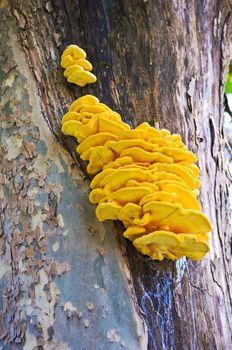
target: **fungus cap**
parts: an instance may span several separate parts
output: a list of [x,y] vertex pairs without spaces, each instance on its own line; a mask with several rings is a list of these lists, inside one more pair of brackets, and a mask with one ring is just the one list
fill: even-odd
[[152,175],[149,171],[145,170],[137,169],[117,169],[112,173],[107,176],[101,181],[100,185],[104,187],[107,183],[112,189],[113,190],[117,190],[125,186],[126,183],[130,180],[134,180],[142,182],[145,181],[149,181],[153,182],[154,180],[153,176]]
[[85,59],[86,57],[86,52],[78,46],[76,45],[69,45],[64,51],[61,57],[63,59],[65,56],[70,55],[75,59]]
[[84,71],[84,70],[80,65],[76,65],[75,63],[75,65],[71,65],[65,69],[64,74],[63,73],[64,77],[68,78],[70,76],[74,73],[78,71]]
[[91,63],[87,60],[83,58],[79,58],[81,59],[75,60],[75,64],[79,65],[80,66],[85,70],[87,71],[91,71],[93,68]]
[[[130,221],[136,218],[139,218],[142,214],[142,210],[141,206],[134,203],[128,203],[122,207],[118,215],[118,219],[122,221]],[[143,229],[144,231],[145,233],[145,229]]]
[[99,102],[98,98],[92,95],[86,95],[79,98],[72,103],[69,109],[71,111],[75,110],[76,107],[82,105],[80,106],[87,105],[94,105],[99,103]]
[[76,130],[83,124],[79,121],[75,120],[67,120],[69,121],[65,121],[62,126],[62,132],[66,135],[75,136]]
[[62,118],[62,124],[67,121],[70,120],[75,120],[79,121],[81,119],[81,115],[79,113],[72,111],[70,113],[70,111],[66,113]]
[[114,201],[116,202],[124,205],[128,203],[139,203],[142,197],[152,192],[151,188],[139,186],[141,187],[125,187],[118,190],[114,192],[109,195],[109,199],[110,201]]
[[64,69],[73,64],[74,61],[72,56],[71,55],[68,55],[64,56],[61,60],[61,64],[60,64],[63,69],[64,67]]
[[193,260],[199,260],[208,252],[209,248],[208,243],[196,235],[182,234],[177,235],[172,232],[166,231],[156,231],[149,234],[135,239],[133,243],[138,250],[143,254],[149,255],[153,259],[162,260],[166,258],[173,260],[179,259],[183,254]]
[[[101,146],[99,145],[104,145],[107,141],[116,139],[116,137],[115,135],[108,132],[104,132],[100,133],[88,136],[76,149],[76,150],[79,154],[83,154],[85,152],[89,152],[92,147]],[[88,159],[87,157],[86,159]]]
[[168,225],[173,232],[180,233],[199,233],[203,234],[211,231],[212,227],[207,217],[199,211],[190,209],[184,209],[180,204],[176,203],[170,203],[153,201],[143,205],[143,213],[149,213],[150,215],[149,219],[147,223],[151,227],[157,227],[163,225]]
[[123,232],[124,237],[129,239],[133,241],[136,238],[143,236],[145,234],[146,230],[144,227],[132,225],[133,226],[128,227],[124,233]]
[[86,86],[84,85],[95,83],[97,79],[95,75],[90,72],[82,70],[78,70],[74,72],[73,72],[67,79],[69,83],[74,83],[79,86],[82,87]]
[[121,208],[121,207],[119,204],[111,202],[112,203],[100,203],[97,207],[96,211],[96,215],[99,221],[112,220],[116,220],[118,219],[118,215]]
[[158,162],[169,163],[173,163],[173,159],[172,158],[162,154],[163,153],[155,152],[149,152],[142,149],[138,147],[130,147],[132,148],[125,149],[121,154],[122,157],[127,156],[131,156],[135,162],[147,162],[152,164],[153,163]]

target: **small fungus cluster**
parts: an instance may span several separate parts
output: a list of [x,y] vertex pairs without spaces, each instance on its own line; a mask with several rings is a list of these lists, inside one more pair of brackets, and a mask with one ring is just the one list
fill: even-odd
[[61,57],[61,67],[65,69],[64,75],[67,79],[69,83],[73,83],[81,87],[83,87],[87,84],[95,83],[97,79],[95,75],[91,73],[92,68],[93,69],[92,65],[86,58],[86,52],[78,46],[74,45],[69,45],[64,51]]
[[[89,160],[87,170],[89,174],[97,174],[90,183],[91,191],[89,198],[92,203],[97,204],[96,214],[99,221],[110,220],[121,220],[126,228],[124,236],[132,241],[139,252],[157,260],[169,259],[175,260],[185,255],[193,260],[200,260],[209,249],[208,240],[208,233],[212,228],[210,222],[202,212],[197,197],[200,185],[199,176],[199,168],[194,164],[197,160],[196,156],[186,148],[179,135],[175,134],[171,135],[167,129],[158,130],[152,127],[147,123],[143,123],[133,129],[121,119],[120,115],[91,95],[86,95],[73,102],[62,120],[62,130],[64,134],[76,137],[79,144],[76,150],[83,160]],[[75,48],[74,52],[68,47],[62,56],[62,67],[68,67],[68,63],[72,60],[84,59]]]

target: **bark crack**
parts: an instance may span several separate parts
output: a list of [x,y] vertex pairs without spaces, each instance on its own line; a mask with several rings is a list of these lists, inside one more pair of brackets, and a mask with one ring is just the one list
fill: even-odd
[[213,266],[214,268],[214,266],[213,262],[210,262],[210,267],[213,280],[216,284],[221,290],[224,295],[224,292],[222,287],[216,279],[214,275]]

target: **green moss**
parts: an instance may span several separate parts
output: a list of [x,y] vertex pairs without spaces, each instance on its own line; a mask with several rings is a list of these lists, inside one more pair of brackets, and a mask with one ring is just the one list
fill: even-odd
[[232,61],[229,66],[229,70],[227,75],[225,87],[225,93],[232,93]]

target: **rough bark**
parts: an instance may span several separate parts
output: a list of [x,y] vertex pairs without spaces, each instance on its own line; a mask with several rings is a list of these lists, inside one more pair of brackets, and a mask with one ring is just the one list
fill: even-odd
[[[1,139],[0,143],[1,161],[1,209],[2,229],[0,238],[1,254],[0,276],[1,336],[0,344],[3,349],[121,349],[228,349],[231,345],[231,248],[230,243],[228,192],[223,154],[224,146],[223,131],[223,95],[225,71],[227,67],[231,34],[231,4],[225,0],[155,1],[124,0],[83,0],[31,1],[2,0],[0,4],[1,52]],[[60,134],[60,119],[73,99],[87,93],[92,93],[121,114],[124,120],[134,126],[143,121],[180,133],[190,149],[198,155],[202,186],[200,198],[204,212],[211,218],[214,228],[210,241],[211,251],[201,262],[194,263],[183,258],[176,262],[153,262],[135,251],[130,243],[121,238],[122,228],[119,223],[100,224],[96,220],[93,207],[88,201],[88,177],[85,172],[85,166],[75,154],[75,141]],[[69,43],[76,43],[86,50],[98,79],[97,83],[82,89],[68,85],[59,66],[60,54]]]

